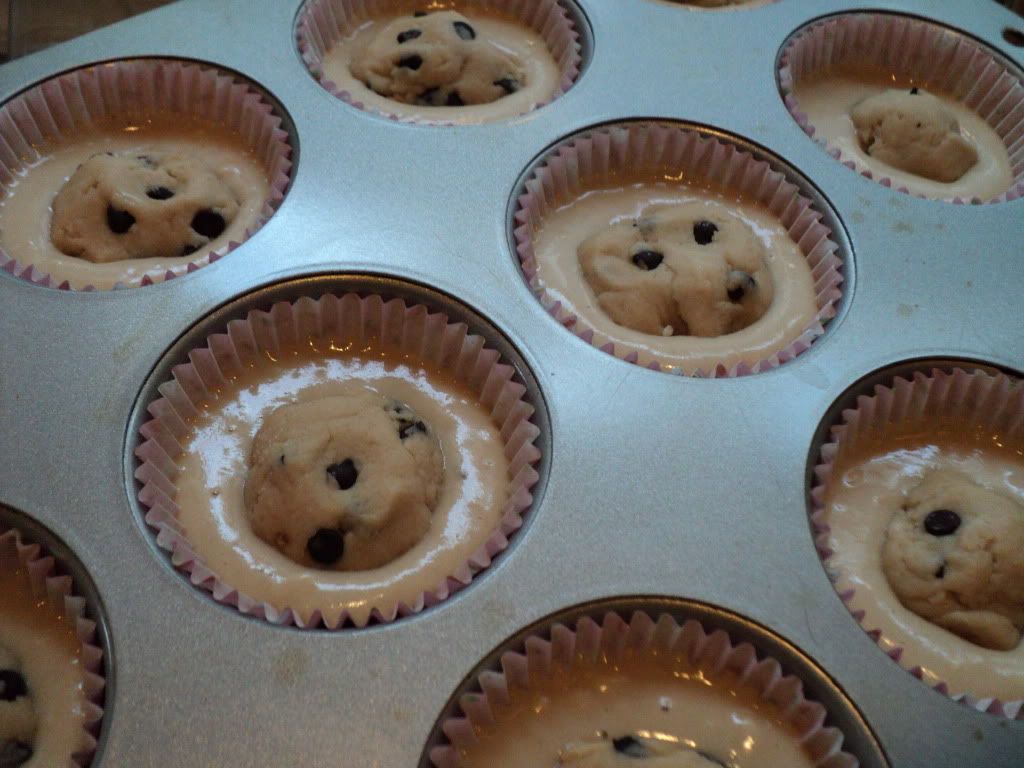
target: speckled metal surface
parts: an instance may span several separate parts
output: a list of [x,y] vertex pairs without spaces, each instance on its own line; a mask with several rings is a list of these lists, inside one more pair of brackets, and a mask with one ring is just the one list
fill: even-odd
[[[1020,370],[1024,354],[1020,307],[1024,203],[958,207],[897,194],[838,166],[803,134],[783,108],[775,83],[776,53],[791,32],[813,17],[856,6],[846,0],[787,0],[752,10],[700,13],[653,0],[580,0],[593,32],[593,58],[580,83],[556,103],[501,125],[437,128],[400,125],[354,110],[327,94],[307,75],[292,42],[298,0],[186,0],[0,68],[0,100],[67,68],[120,56],[169,55],[202,59],[245,73],[276,97],[294,120],[301,149],[290,193],[278,213],[244,246],[213,266],[155,287],[114,292],[65,294],[0,275],[0,503],[20,509],[59,535],[93,577],[109,624],[114,672],[98,765],[164,768],[232,765],[400,768],[417,765],[434,722],[462,678],[504,639],[542,617],[572,605],[609,596],[656,594],[689,598],[727,608],[776,632],[816,662],[855,703],[895,768],[958,766],[1019,767],[1024,761],[1024,724],[969,710],[922,685],[884,656],[841,604],[817,560],[807,524],[807,463],[814,434],[837,398],[864,375],[886,364],[924,356],[965,357]],[[550,413],[549,475],[541,502],[513,548],[461,595],[419,616],[366,630],[329,633],[277,628],[217,605],[182,579],[152,545],[131,501],[130,423],[137,396],[162,356],[189,327],[232,298],[283,279],[322,272],[383,274],[428,285],[476,309],[510,340],[535,375]],[[587,125],[637,116],[695,121],[746,137],[798,167],[837,209],[856,257],[856,287],[828,336],[782,370],[734,380],[695,380],[651,372],[613,359],[560,329],[529,294],[512,257],[507,230],[509,200],[522,170],[550,143]],[[1004,43],[1001,30],[1021,20],[993,0],[876,0],[871,7],[911,12],[963,29],[1021,62],[1021,54]]]

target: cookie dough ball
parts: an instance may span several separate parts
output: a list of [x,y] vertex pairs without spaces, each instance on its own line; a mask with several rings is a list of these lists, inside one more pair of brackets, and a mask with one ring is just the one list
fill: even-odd
[[195,159],[177,155],[145,155],[104,153],[93,156],[79,167],[54,198],[50,234],[53,244],[63,253],[98,263],[140,258],[168,258],[189,255],[219,237],[239,211],[238,201],[229,186],[215,173]]
[[960,474],[934,471],[912,490],[889,524],[883,548],[883,568],[886,578],[904,607],[971,642],[995,650],[1010,650],[1018,645],[1024,625],[1024,507],[1005,495],[982,488]]
[[916,87],[908,91],[891,89],[863,100],[854,107],[851,114],[861,148],[870,156],[898,169],[938,182],[950,183],[958,180],[978,162],[978,153],[972,144],[960,134],[959,124],[938,98]]
[[567,768],[652,768],[719,768],[722,763],[680,743],[630,736],[624,736],[616,739],[605,739],[569,746],[560,753],[557,766]]
[[444,479],[441,448],[428,426],[409,408],[357,384],[343,394],[278,407],[264,420],[254,440],[248,460],[249,469],[244,488],[244,502],[249,524],[258,536],[297,563],[310,567],[343,571],[372,569],[390,562],[412,548],[426,533]]
[[360,49],[355,52],[351,69],[353,75],[378,94],[404,103],[431,106],[459,106],[491,103],[518,90],[526,84],[525,71],[510,55],[481,37],[469,19],[453,10],[401,17],[387,24]]
[[734,215],[696,203],[652,209],[639,219],[615,224],[587,239],[577,249],[583,274],[603,309],[616,323],[647,334],[667,336],[680,335],[715,337],[739,331],[760,319],[771,304],[774,289],[766,263],[766,248],[747,224]]
[[12,653],[4,646],[0,644],[0,766],[18,766],[28,761],[33,753],[32,746],[37,725],[33,703],[19,663]]

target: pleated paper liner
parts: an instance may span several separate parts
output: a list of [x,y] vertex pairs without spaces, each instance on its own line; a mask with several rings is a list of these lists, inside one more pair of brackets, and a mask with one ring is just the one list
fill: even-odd
[[[939,677],[937,672],[922,666],[919,649],[914,647],[913,637],[898,641],[868,623],[865,606],[849,578],[834,563],[827,500],[846,458],[860,455],[887,435],[916,435],[923,440],[944,428],[948,433],[951,420],[981,434],[998,435],[1001,442],[1009,446],[1019,442],[1024,451],[1024,385],[1008,376],[958,368],[948,372],[942,370],[918,371],[906,378],[901,376],[874,387],[873,394],[858,397],[854,406],[843,411],[822,448],[814,472],[811,518],[816,547],[824,566],[840,597],[864,629],[894,661],[934,689],[974,709],[1014,719],[1024,719],[1024,689],[1020,698],[1001,700],[979,686],[977,690],[959,690]],[[990,651],[962,640],[964,649],[982,658],[985,654],[1005,655],[1005,652]],[[935,625],[934,633],[946,632]]]
[[[923,87],[959,101],[978,115],[994,130],[1006,147],[1012,172],[1012,183],[1006,191],[992,199],[952,197],[952,203],[1006,202],[1024,195],[1024,84],[1018,71],[1009,68],[980,43],[933,22],[887,13],[856,12],[842,14],[814,22],[794,35],[786,45],[779,59],[778,80],[787,109],[808,136],[815,138],[815,129],[794,93],[800,82],[819,77],[848,65],[881,67],[886,71],[909,78]],[[885,186],[907,194],[914,194],[888,177],[866,167],[856,159],[845,156],[837,147],[817,138],[831,156],[847,167]]]
[[[535,410],[526,397],[526,387],[514,380],[516,370],[464,323],[451,322],[446,315],[399,299],[349,293],[277,303],[268,311],[254,310],[243,320],[230,321],[225,332],[208,337],[204,346],[189,353],[189,361],[173,368],[173,379],[159,386],[160,397],[148,405],[149,420],[140,427],[141,441],[135,452],[139,462],[135,475],[141,485],[138,496],[158,544],[194,585],[208,592],[216,600],[274,624],[333,629],[392,621],[438,604],[470,583],[509,543],[509,538],[519,529],[533,502],[532,489],[540,478],[535,466],[542,456],[535,442],[541,431],[531,419]],[[275,605],[222,580],[192,549],[188,533],[179,522],[176,496],[177,460],[191,431],[190,420],[213,398],[216,390],[244,371],[258,370],[267,358],[277,359],[281,350],[317,339],[331,342],[332,348],[363,348],[381,343],[393,345],[410,358],[444,371],[475,394],[499,431],[509,465],[509,490],[497,526],[464,563],[438,583],[425,585],[415,600],[405,603],[319,609],[306,616],[286,605]]]
[[814,286],[817,311],[812,323],[780,349],[764,357],[748,352],[747,359],[729,366],[721,362],[708,370],[695,370],[691,375],[713,378],[742,376],[771,370],[799,356],[824,333],[825,325],[836,315],[844,287],[844,264],[840,249],[816,204],[790,179],[727,138],[703,135],[695,130],[658,122],[629,122],[586,131],[562,141],[534,166],[515,205],[513,238],[522,273],[535,296],[557,322],[588,343],[616,357],[655,370],[670,370],[625,343],[613,343],[588,325],[586,319],[565,308],[557,298],[549,294],[539,276],[533,240],[548,215],[590,190],[606,188],[623,177],[661,181],[667,175],[706,182],[762,207],[780,221],[807,260]]
[[[246,232],[243,242],[264,224],[281,205],[292,171],[290,138],[271,105],[259,90],[234,75],[203,64],[173,59],[129,59],[85,67],[42,81],[0,106],[0,190],[13,183],[24,170],[42,159],[50,148],[74,142],[77,136],[121,119],[144,119],[149,116],[180,115],[210,123],[231,131],[261,164],[271,189],[254,224]],[[0,269],[37,285],[68,290],[94,290],[92,285],[74,286],[60,275],[50,275],[32,263],[20,263],[0,249]],[[142,286],[171,279],[217,261],[242,243],[232,241],[196,259],[159,273],[147,274],[130,284],[118,283],[115,288]]]

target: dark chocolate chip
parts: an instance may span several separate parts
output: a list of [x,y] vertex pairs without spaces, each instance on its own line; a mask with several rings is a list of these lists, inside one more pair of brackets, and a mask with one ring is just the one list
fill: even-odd
[[448,95],[446,102],[446,106],[465,106],[464,102],[457,90],[452,90]]
[[18,698],[27,694],[28,690],[24,677],[17,670],[5,669],[0,671],[0,700],[7,701],[13,701]]
[[497,86],[503,89],[507,95],[512,94],[518,91],[520,87],[519,83],[516,79],[509,77],[503,77],[503,78],[493,81],[493,85]]
[[190,244],[186,244],[186,245],[182,247],[181,254],[182,256],[186,256],[190,255],[194,253],[198,250],[198,247]]
[[344,540],[341,532],[335,529],[320,528],[307,540],[307,551],[312,559],[316,562],[325,565],[330,565],[336,562],[342,557],[344,550]]
[[109,229],[116,234],[124,234],[133,226],[136,220],[134,216],[127,211],[119,210],[108,204],[106,212],[107,224]]
[[436,86],[421,93],[417,98],[417,102],[423,105],[432,106],[438,106],[440,91]]
[[417,55],[412,55],[400,58],[397,66],[411,70],[417,70],[423,65],[423,60],[421,56]]
[[918,87],[912,87],[910,90],[910,94],[913,95],[918,95],[919,91]]
[[279,461],[281,465],[285,465],[286,463],[286,459],[285,454],[281,454],[279,458]]
[[424,422],[419,420],[415,422],[404,422],[400,425],[399,434],[400,439],[405,439],[417,432],[427,433],[427,428]]
[[664,257],[663,254],[652,250],[645,249],[637,252],[632,256],[632,261],[638,268],[648,271],[656,269],[662,262]]
[[727,294],[730,301],[734,303],[739,303],[750,293],[757,289],[757,284],[754,278],[747,272],[740,270],[732,270],[728,273],[726,282]]
[[348,490],[356,483],[358,476],[358,471],[352,459],[349,458],[339,463],[333,464],[327,467],[327,473],[333,477],[341,490]]
[[641,758],[648,757],[648,751],[643,744],[632,736],[625,736],[611,740],[616,752],[630,757]]
[[428,15],[426,11],[420,10],[416,10],[413,14],[414,17],[419,18]]
[[945,564],[943,564],[935,571],[934,576],[935,578],[940,579],[944,578],[946,570]]
[[419,38],[422,34],[421,30],[415,29],[411,29],[402,32],[397,35],[397,42],[401,44],[414,39]]
[[453,26],[457,35],[463,40],[473,40],[476,36],[475,30],[468,23],[461,21],[454,21]]
[[171,198],[174,196],[174,192],[168,188],[163,186],[158,186],[147,189],[146,193],[147,197],[156,200],[166,200]]
[[20,741],[4,741],[0,743],[0,768],[18,768],[28,762],[34,753],[32,747]]
[[695,223],[693,227],[693,235],[696,242],[700,245],[707,245],[711,243],[719,228],[713,222],[706,220],[702,220]]
[[938,509],[930,512],[924,520],[924,528],[928,534],[938,537],[954,534],[961,524],[961,517],[954,511],[946,509]]
[[199,234],[212,240],[221,235],[226,227],[226,223],[222,215],[212,210],[205,209],[197,212],[193,217],[191,224],[191,228]]

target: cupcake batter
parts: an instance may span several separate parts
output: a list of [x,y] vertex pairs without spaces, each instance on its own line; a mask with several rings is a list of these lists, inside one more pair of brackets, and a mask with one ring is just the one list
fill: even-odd
[[[1024,698],[1024,643],[1010,650],[989,649],[963,638],[904,607],[886,577],[883,564],[884,543],[892,518],[885,510],[899,510],[929,476],[968,477],[972,484],[1019,504],[1024,503],[1024,451],[1000,448],[990,441],[974,444],[950,437],[923,442],[918,435],[871,444],[839,464],[825,503],[825,523],[830,526],[828,545],[834,552],[826,566],[838,574],[837,591],[856,590],[850,609],[864,612],[863,627],[882,631],[882,649],[904,648],[903,662],[923,667],[923,680],[931,686],[945,680],[953,693],[970,693],[1010,700]],[[962,436],[970,431],[956,430]]]
[[[539,279],[546,292],[595,331],[595,346],[613,341],[618,349],[637,350],[642,366],[655,360],[665,368],[690,373],[713,370],[719,363],[731,368],[740,362],[755,363],[786,347],[813,323],[818,309],[812,277],[805,257],[778,220],[753,204],[682,185],[639,183],[590,191],[549,213],[532,238]],[[757,249],[762,266],[748,265],[760,281],[761,290],[747,291],[751,283],[737,274],[731,285],[726,274],[708,304],[727,297],[730,284],[738,298],[741,289],[752,309],[737,324],[750,320],[743,328],[717,336],[675,335],[681,328],[660,323],[660,314],[632,325],[643,325],[647,333],[616,322],[606,310],[585,276],[586,263],[593,263],[594,233],[605,231],[616,234],[636,228],[641,236],[648,223],[670,210],[683,211],[684,220],[718,222],[709,242],[720,241],[711,248],[720,250],[722,236],[735,235],[735,239],[750,239]],[[741,313],[725,307],[718,330],[729,331]],[[687,248],[702,249],[696,239]],[[619,316],[627,320],[625,304]],[[763,293],[770,285],[771,299]]]
[[369,20],[348,33],[325,54],[322,64],[323,78],[351,95],[353,100],[373,110],[405,119],[459,123],[475,123],[512,117],[531,110],[554,97],[560,82],[560,71],[542,36],[517,22],[499,17],[441,11],[395,18]]
[[[890,178],[894,186],[907,188],[910,192],[935,199],[969,198],[992,199],[1007,191],[1012,183],[1012,175],[1007,148],[993,129],[977,114],[960,102],[938,93],[928,94],[919,87],[916,96],[909,96],[915,84],[904,78],[886,78],[880,75],[839,73],[811,81],[797,83],[793,91],[801,110],[806,114],[815,131],[814,136],[839,150],[844,157],[871,171],[876,178]],[[886,96],[895,86],[909,98],[923,97],[929,116],[921,117],[915,114],[925,108],[914,107],[915,119],[902,125],[894,116],[893,95]],[[946,143],[941,156],[926,150],[915,150],[914,157],[907,154],[909,139],[939,130],[944,129],[935,136]],[[878,125],[883,134],[868,130],[880,108],[887,114],[887,125]],[[870,144],[871,134],[881,138],[884,149],[865,150]],[[954,138],[950,126],[955,124],[959,139]],[[967,163],[972,152],[977,158],[976,162]],[[906,99],[899,98],[899,104],[906,105]]]
[[0,714],[0,755],[11,759],[10,765],[25,768],[48,768],[70,764],[71,756],[81,748],[84,735],[86,700],[81,644],[74,626],[48,602],[41,602],[33,595],[28,577],[19,562],[17,567],[6,561],[0,564]]
[[[144,277],[158,279],[171,269],[178,269],[234,241],[243,241],[246,231],[257,223],[270,189],[262,163],[246,149],[240,137],[215,126],[178,119],[174,124],[153,121],[127,126],[119,125],[75,138],[72,142],[39,150],[42,156],[0,195],[0,249],[23,265],[30,264],[79,290],[89,285],[108,290],[116,284],[139,285]],[[193,230],[194,215],[208,209],[198,207],[188,222],[189,228],[166,237],[158,231],[139,242],[135,234],[103,233],[104,238],[89,238],[90,247],[70,245],[93,230],[72,235],[72,223],[91,202],[71,193],[75,185],[65,186],[82,165],[107,151],[126,158],[188,158],[189,172],[197,176],[196,165],[216,177],[216,200],[209,210],[221,217],[221,221],[199,221]],[[145,198],[144,209],[123,205],[135,209],[133,230],[141,230],[140,221],[151,213],[155,221],[164,221],[161,206],[179,207],[182,200]],[[143,183],[133,167],[126,181]],[[56,217],[54,208],[64,206],[65,217]],[[179,188],[168,182],[152,187],[163,186],[173,192]],[[139,247],[120,249],[116,246],[131,242]],[[85,256],[69,255],[61,247]],[[100,224],[106,224],[106,205]],[[161,169],[145,169],[159,174]],[[50,237],[56,235],[58,246]]]
[[[596,662],[580,662],[567,672],[559,666],[550,678],[533,684],[527,691],[513,685],[508,705],[495,705],[495,724],[478,729],[479,742],[461,753],[464,768],[534,768],[552,766],[599,768],[624,766],[668,768],[725,765],[735,768],[810,768],[814,763],[773,706],[737,684],[732,676],[682,666],[676,669],[647,658],[616,667],[603,660]],[[615,759],[624,753],[608,754],[607,745],[592,755],[583,750],[583,743],[610,739],[636,751],[648,741],[664,743],[661,756]],[[625,742],[625,738],[641,742],[636,748]],[[674,753],[669,745],[687,748]]]
[[[423,591],[435,589],[467,562],[497,526],[509,491],[508,465],[499,431],[475,397],[444,372],[412,365],[397,353],[379,349],[344,352],[305,349],[253,369],[245,378],[232,381],[197,420],[178,460],[177,494],[180,521],[194,550],[215,574],[242,593],[283,610],[289,607],[306,620],[318,609],[331,625],[347,609],[361,625],[374,609],[414,603]],[[405,552],[377,568],[341,571],[314,569],[297,563],[255,535],[247,520],[244,493],[247,460],[260,424],[282,405],[311,403],[350,392],[354,383],[380,398],[406,405],[429,429],[443,456],[444,478],[425,534]]]

